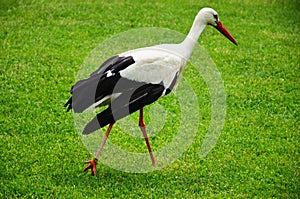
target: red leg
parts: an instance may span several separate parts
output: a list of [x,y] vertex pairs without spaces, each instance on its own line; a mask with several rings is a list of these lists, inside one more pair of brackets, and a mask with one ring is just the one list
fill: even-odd
[[98,150],[95,158],[91,160],[86,161],[85,163],[89,163],[89,165],[84,169],[84,173],[85,172],[90,169],[91,169],[92,175],[96,175],[96,168],[97,162],[99,158],[104,146],[106,142],[110,132],[114,124],[114,123],[110,124],[109,125],[109,126],[104,137],[104,139],[101,144]]
[[148,149],[151,159],[153,167],[154,166],[156,165],[152,150],[150,144],[146,131],[146,126],[144,122],[143,113],[143,108],[140,109],[139,125],[145,139]]

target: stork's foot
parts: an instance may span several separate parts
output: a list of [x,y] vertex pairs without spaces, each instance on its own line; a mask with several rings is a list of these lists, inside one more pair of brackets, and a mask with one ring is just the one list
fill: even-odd
[[86,161],[85,163],[90,164],[82,171],[84,172],[89,171],[87,170],[91,169],[91,173],[94,177],[96,174],[96,169],[97,161],[98,161],[95,157],[94,159]]

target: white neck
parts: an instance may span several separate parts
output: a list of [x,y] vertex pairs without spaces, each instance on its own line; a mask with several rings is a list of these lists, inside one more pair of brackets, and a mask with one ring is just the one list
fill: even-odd
[[205,28],[207,26],[206,23],[204,23],[202,16],[199,14],[198,14],[195,19],[191,28],[187,36],[183,42],[181,43],[180,44],[184,50],[183,54],[185,59],[188,60],[191,55],[196,44],[198,39]]

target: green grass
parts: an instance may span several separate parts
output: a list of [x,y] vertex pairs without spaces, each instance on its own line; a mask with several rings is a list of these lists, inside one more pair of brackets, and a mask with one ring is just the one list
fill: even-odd
[[[22,1],[0,0],[0,31],[1,45],[0,49],[1,105],[1,169],[0,198],[40,198],[44,197],[63,198],[118,198],[272,198],[299,198],[299,106],[300,42],[299,27],[300,5],[297,0],[278,1],[274,0],[257,0],[201,1],[195,0],[183,1],[119,1],[114,2],[80,1],[61,2],[57,1]],[[192,79],[199,99],[199,106],[201,110],[201,122],[195,141],[179,160],[161,170],[143,174],[124,173],[99,163],[97,177],[82,173],[83,161],[92,157],[82,143],[74,127],[72,114],[65,112],[63,105],[69,97],[69,88],[75,82],[74,78],[85,58],[98,44],[112,35],[135,28],[146,27],[164,27],[186,34],[198,10],[207,5],[218,11],[221,19],[240,44],[237,48],[212,28],[206,28],[199,42],[210,54],[223,76],[227,98],[227,114],[224,128],[215,148],[202,160],[198,156],[202,141],[210,122],[209,96],[203,80],[193,79],[193,69],[187,69],[186,75]],[[154,150],[158,150],[172,135],[172,126],[168,126],[164,132],[151,140]],[[124,145],[128,148],[140,147],[141,151],[147,152],[144,141],[127,138],[131,142]],[[120,143],[120,137],[125,136],[116,129],[109,139]],[[169,97],[161,102],[170,103]]]

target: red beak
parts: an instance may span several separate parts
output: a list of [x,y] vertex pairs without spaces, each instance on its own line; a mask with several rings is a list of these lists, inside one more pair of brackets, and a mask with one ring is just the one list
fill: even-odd
[[232,42],[236,45],[238,45],[236,41],[235,40],[228,31],[223,24],[219,21],[217,22],[217,26],[214,27],[220,32]]

